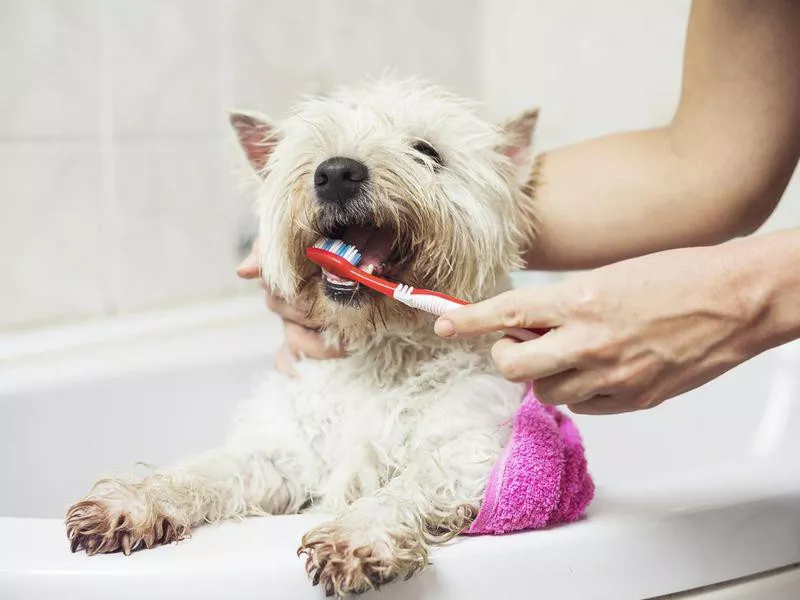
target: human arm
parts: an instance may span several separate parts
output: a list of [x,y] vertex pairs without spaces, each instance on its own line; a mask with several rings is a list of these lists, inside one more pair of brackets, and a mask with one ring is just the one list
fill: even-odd
[[677,110],[669,125],[651,130],[617,134],[551,151],[544,156],[535,202],[539,222],[538,235],[526,256],[529,269],[585,269],[668,248],[716,244],[752,232],[769,216],[783,192],[800,153],[800,3],[789,0],[760,3],[743,0],[727,0],[723,2],[695,2],[692,7],[686,41],[682,90]]
[[[284,335],[284,342],[279,349],[275,359],[275,367],[284,374],[295,378],[297,374],[294,364],[299,358],[304,357],[319,359],[335,358],[343,355],[343,351],[326,345],[318,331],[318,324],[309,319],[307,315],[307,307],[300,305],[296,306],[287,302],[283,299],[265,289],[266,302],[268,309],[280,317],[283,321]],[[250,254],[237,268],[237,275],[244,279],[260,279],[260,272],[258,258],[259,252],[258,239],[252,246]]]
[[800,337],[800,228],[772,234],[742,239],[712,247],[670,250],[613,264],[550,286],[513,290],[486,301],[452,311],[437,322],[436,332],[447,337],[466,337],[513,327],[550,327],[554,329],[537,340],[522,343],[506,338],[496,344],[492,355],[502,375],[517,381],[532,381],[542,402],[568,405],[575,413],[606,414],[649,408],[703,384],[765,350]]

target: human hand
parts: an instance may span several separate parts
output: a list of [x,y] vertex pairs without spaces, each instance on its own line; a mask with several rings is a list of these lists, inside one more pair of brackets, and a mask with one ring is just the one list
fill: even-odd
[[513,381],[534,381],[534,390],[543,403],[567,405],[574,413],[609,414],[651,408],[672,397],[706,383],[759,352],[753,345],[751,326],[762,316],[755,299],[748,296],[744,273],[722,246],[668,251],[610,265],[549,286],[512,290],[480,303],[459,308],[438,319],[434,330],[444,337],[470,337],[513,327],[549,327],[553,330],[537,339],[523,343],[506,337],[493,347],[493,358],[502,375]]
[[[301,358],[324,359],[341,357],[345,353],[339,348],[331,348],[325,344],[319,331],[319,324],[308,318],[308,307],[295,303],[291,304],[266,289],[262,282],[265,292],[267,308],[282,318],[284,329],[284,341],[275,357],[275,367],[281,372],[291,377],[297,377],[295,362]],[[244,279],[260,279],[259,254],[259,239],[255,240],[249,255],[237,268],[237,275]]]

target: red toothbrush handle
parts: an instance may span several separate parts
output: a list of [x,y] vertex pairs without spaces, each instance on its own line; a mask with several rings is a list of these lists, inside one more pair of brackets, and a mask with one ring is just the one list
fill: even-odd
[[[320,248],[312,247],[306,250],[307,257],[313,262],[340,277],[346,278],[360,283],[387,296],[397,299],[395,293],[400,284],[392,282],[370,274],[356,267],[345,259],[332,252]],[[435,291],[423,289],[414,289],[411,296],[430,296],[438,299],[436,313],[440,315],[447,311],[470,303]],[[505,334],[523,341],[534,339],[547,333],[549,329],[537,328],[533,329],[512,328],[504,330]]]

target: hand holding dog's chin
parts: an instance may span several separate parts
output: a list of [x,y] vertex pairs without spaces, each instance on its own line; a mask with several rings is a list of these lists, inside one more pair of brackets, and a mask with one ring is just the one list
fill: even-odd
[[[284,341],[276,355],[274,365],[277,370],[285,375],[293,378],[299,376],[295,365],[296,361],[305,358],[320,360],[344,356],[344,350],[327,346],[318,330],[318,325],[308,318],[308,307],[288,303],[282,298],[265,289],[265,300],[268,309],[282,319],[284,328]],[[257,279],[260,275],[258,260],[258,239],[255,240],[249,256],[237,267],[237,274],[244,279]]]
[[741,269],[742,253],[726,246],[668,251],[607,266],[555,285],[509,291],[487,301],[452,311],[437,322],[436,332],[447,337],[465,337],[513,327],[548,327],[553,329],[540,339],[522,343],[505,337],[492,348],[494,361],[503,376],[516,381],[534,381],[534,389],[543,403],[568,405],[573,412],[589,414],[613,414],[649,408],[709,381],[761,351],[760,333],[766,310],[751,269]]

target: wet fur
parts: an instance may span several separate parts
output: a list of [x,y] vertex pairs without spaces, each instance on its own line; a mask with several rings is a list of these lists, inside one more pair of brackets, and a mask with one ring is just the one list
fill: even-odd
[[[429,546],[443,542],[468,527],[478,510],[488,475],[506,442],[523,389],[498,377],[488,355],[491,340],[445,341],[432,334],[432,318],[377,295],[357,307],[335,303],[322,294],[318,270],[304,258],[304,250],[343,218],[368,220],[400,232],[402,280],[474,300],[505,289],[509,271],[520,266],[520,252],[533,237],[535,220],[530,195],[535,185],[530,143],[537,112],[528,111],[502,128],[483,122],[469,103],[441,89],[411,81],[380,81],[330,97],[306,99],[287,120],[277,124],[254,114],[234,113],[232,123],[257,175],[263,276],[268,286],[286,297],[312,301],[314,316],[324,322],[327,342],[346,345],[350,355],[340,360],[299,362],[300,378],[289,379],[273,370],[238,408],[227,439],[217,448],[142,478],[105,478],[67,513],[67,530],[73,548],[94,552],[131,551],[177,540],[199,524],[250,515],[321,511],[334,517],[302,537],[300,551],[311,579],[330,595],[359,593],[411,575],[427,565]],[[368,165],[371,174],[366,194],[343,214],[325,213],[315,200],[311,178],[316,164],[334,155],[357,157]],[[442,155],[444,165],[440,170],[410,148],[416,138],[431,142]]]

